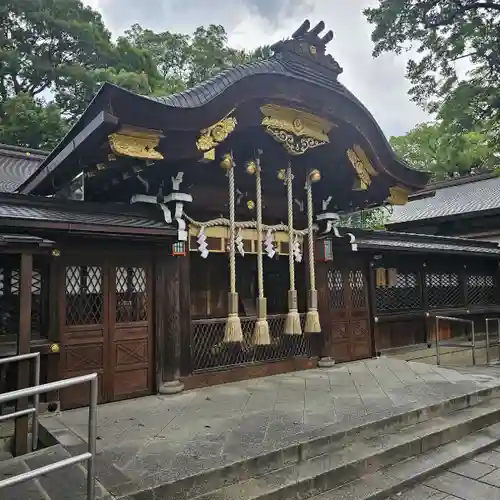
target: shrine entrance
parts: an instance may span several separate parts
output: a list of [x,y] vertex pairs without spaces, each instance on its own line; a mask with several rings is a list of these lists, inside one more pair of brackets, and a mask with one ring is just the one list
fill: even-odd
[[[62,263],[59,275],[61,295],[59,302],[61,361],[61,376],[66,378],[96,371],[99,376],[99,402],[108,402],[151,394],[154,388],[153,341],[152,337],[153,315],[150,265],[133,259],[91,261],[87,258],[73,258]],[[76,386],[61,393],[61,403],[63,410],[88,404],[88,388]]]
[[325,335],[326,353],[339,363],[372,357],[372,342],[370,322],[370,313],[368,289],[365,270],[362,262],[354,259],[340,263],[324,263],[320,265],[323,282],[319,288],[322,325]]

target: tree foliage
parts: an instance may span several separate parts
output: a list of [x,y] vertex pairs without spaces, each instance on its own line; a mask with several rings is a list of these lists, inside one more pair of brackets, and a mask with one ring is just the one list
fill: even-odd
[[[367,19],[375,25],[372,37],[375,44],[374,55],[378,56],[384,52],[400,52],[411,49],[416,50],[418,56],[410,60],[407,67],[407,75],[412,84],[410,94],[414,100],[431,111],[438,112],[438,117],[447,123],[465,130],[473,130],[479,127],[490,141],[500,141],[500,0],[379,0],[378,6],[364,10]],[[464,63],[470,68],[464,72]]]
[[[110,82],[141,94],[167,95],[198,83],[226,68],[264,56],[268,47],[251,53],[230,48],[227,42],[227,34],[222,26],[213,25],[196,29],[192,36],[168,32],[157,33],[135,25],[114,43],[99,13],[84,5],[81,0],[0,0],[0,140],[23,146],[50,147],[61,138],[68,125],[80,116],[101,84]],[[39,127],[34,117],[43,125]],[[21,113],[17,118],[13,111]]]
[[476,130],[472,130],[463,132],[448,128],[442,123],[424,123],[417,126],[404,136],[392,137],[390,141],[397,154],[413,167],[431,173],[434,180],[442,180],[447,178],[480,173],[494,168],[497,161],[495,150],[488,141],[484,133]]

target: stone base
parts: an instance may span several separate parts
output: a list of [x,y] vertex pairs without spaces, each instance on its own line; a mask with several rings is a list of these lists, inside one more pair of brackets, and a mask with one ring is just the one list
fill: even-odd
[[184,384],[182,384],[179,380],[176,380],[172,381],[167,381],[162,383],[159,388],[158,392],[161,394],[165,395],[169,395],[176,394],[182,392],[184,388]]
[[323,368],[329,368],[334,366],[335,364],[335,360],[329,357],[322,357],[318,362],[318,367]]

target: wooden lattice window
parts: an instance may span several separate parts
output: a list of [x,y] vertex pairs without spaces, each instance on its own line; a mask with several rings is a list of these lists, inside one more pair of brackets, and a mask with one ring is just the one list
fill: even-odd
[[449,307],[456,307],[464,304],[461,291],[459,275],[454,272],[430,272],[426,274],[425,280],[428,296],[428,303],[430,308]]
[[116,323],[126,323],[147,320],[147,286],[146,269],[138,267],[116,267]]
[[469,305],[496,305],[498,302],[498,291],[494,276],[486,274],[478,274],[470,274],[467,278],[467,300]]
[[417,273],[409,271],[398,269],[393,280],[377,280],[376,292],[375,293],[377,311],[384,312],[412,310],[419,310],[423,307],[422,300],[421,289]]
[[103,324],[104,306],[104,302],[102,280],[102,268],[97,266],[67,266],[65,276],[66,316],[66,325],[78,325]]

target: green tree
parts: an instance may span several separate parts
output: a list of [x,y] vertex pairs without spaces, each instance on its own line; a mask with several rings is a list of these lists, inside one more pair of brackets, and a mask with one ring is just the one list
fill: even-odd
[[[489,140],[500,138],[500,1],[466,0],[379,0],[378,6],[364,10],[367,19],[375,25],[372,37],[375,44],[374,55],[378,56],[384,52],[400,52],[415,48],[420,57],[410,59],[407,68],[407,75],[412,84],[410,91],[411,98],[433,112],[439,112],[439,117],[448,123],[466,130],[471,130],[480,127]],[[471,70],[461,75],[459,62],[464,59],[471,63]]]
[[348,214],[341,217],[340,225],[343,227],[373,230],[381,230],[385,229],[385,226],[389,220],[393,212],[393,208],[390,204],[386,206],[378,207]]
[[149,54],[123,40],[115,45],[99,14],[83,4],[81,0],[0,0],[0,103],[21,93],[35,97],[47,91],[52,91],[64,114],[72,118],[78,117],[102,81],[110,81],[136,91],[151,91],[160,78]]
[[477,131],[467,131],[463,132],[448,128],[443,123],[424,123],[417,126],[404,136],[391,137],[390,141],[397,154],[413,167],[431,173],[434,180],[442,180],[447,178],[483,172],[493,169],[497,161],[494,150],[488,141],[484,133]]
[[24,147],[50,150],[55,146],[67,131],[67,123],[61,116],[59,108],[54,104],[46,104],[42,99],[34,97],[22,92],[0,103],[0,143],[12,144]]
[[222,25],[210,25],[206,27],[198,27],[191,36],[167,31],[158,33],[143,28],[135,23],[125,34],[126,40],[135,47],[145,50],[150,54],[164,82],[162,90],[176,91],[191,87],[215,75],[223,70],[240,64],[262,59],[269,56],[271,52],[269,46],[264,46],[252,51],[237,50],[228,46],[227,33]]

